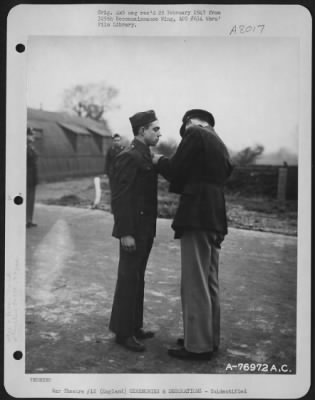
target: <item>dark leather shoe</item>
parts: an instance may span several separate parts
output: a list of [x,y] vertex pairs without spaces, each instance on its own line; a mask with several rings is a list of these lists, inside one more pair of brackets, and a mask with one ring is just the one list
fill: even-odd
[[[178,338],[176,342],[177,345],[183,347],[184,347],[184,338]],[[213,352],[217,352],[218,350],[218,346],[216,346],[213,348]]]
[[168,351],[168,355],[172,357],[178,358],[184,360],[191,360],[208,361],[210,360],[212,356],[212,352],[210,352],[196,353],[187,351],[183,346],[182,348],[170,349]]
[[136,339],[140,340],[149,339],[154,337],[155,333],[151,331],[145,331],[142,329],[141,329],[137,331],[135,335]]
[[145,351],[145,346],[141,343],[138,342],[134,336],[128,337],[124,337],[116,336],[116,343],[119,344],[128,349],[135,352],[141,352]]

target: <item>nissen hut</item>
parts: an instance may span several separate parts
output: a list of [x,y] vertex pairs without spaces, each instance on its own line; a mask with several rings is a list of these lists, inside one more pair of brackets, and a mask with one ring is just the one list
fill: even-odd
[[36,137],[35,146],[39,154],[38,163],[39,179],[43,181],[56,180],[71,177],[87,176],[91,175],[104,173],[105,157],[108,148],[111,144],[111,133],[106,121],[96,121],[91,119],[74,116],[59,112],[51,112],[29,108],[27,111],[27,127],[32,128],[35,132]]

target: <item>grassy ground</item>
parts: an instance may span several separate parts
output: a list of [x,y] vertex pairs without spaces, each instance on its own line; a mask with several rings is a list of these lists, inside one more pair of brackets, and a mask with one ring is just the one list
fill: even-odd
[[[256,197],[245,197],[240,194],[226,193],[227,204],[228,222],[230,227],[285,234],[293,236],[297,235],[297,201],[280,202],[275,199]],[[94,200],[95,192],[93,178],[83,178],[52,183],[43,183],[38,186],[36,198],[38,202],[49,204],[64,205],[87,208],[91,206]],[[159,208],[158,213],[160,218],[173,218],[177,206],[179,196],[168,193],[168,184],[162,177],[159,181]],[[101,177],[102,194],[101,201],[97,208],[110,212],[110,194],[107,177]]]

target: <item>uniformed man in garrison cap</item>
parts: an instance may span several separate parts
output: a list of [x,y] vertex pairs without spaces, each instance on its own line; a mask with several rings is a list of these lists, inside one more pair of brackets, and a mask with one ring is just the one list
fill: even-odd
[[148,259],[156,232],[157,204],[157,169],[153,164],[149,147],[157,145],[160,135],[160,126],[154,111],[150,111],[140,112],[131,117],[130,121],[134,135],[134,139],[130,147],[125,149],[115,158],[112,176],[112,198],[111,205],[114,218],[113,236],[120,240],[120,255],[118,269],[118,275],[110,322],[110,330],[116,334],[116,342],[121,345],[133,351],[145,351],[145,346],[140,340],[154,337],[154,332],[143,330],[143,321],[144,277]]
[[175,231],[175,238],[180,238],[181,244],[181,292],[184,333],[184,338],[179,338],[177,342],[179,348],[169,349],[169,355],[182,359],[208,360],[219,347],[220,337],[220,310],[218,272],[220,246],[227,232],[227,221],[223,186],[233,170],[226,147],[214,130],[215,121],[213,116],[208,110],[194,109],[185,113],[180,133],[182,139],[173,157],[169,159],[156,156],[153,161],[164,175],[168,175],[170,182],[170,191],[180,194],[180,202],[172,226]]
[[124,148],[120,134],[116,133],[115,132],[112,136],[112,144],[109,148],[106,154],[105,163],[105,174],[108,176],[110,185],[111,185],[111,177],[113,165],[113,162],[116,157]]

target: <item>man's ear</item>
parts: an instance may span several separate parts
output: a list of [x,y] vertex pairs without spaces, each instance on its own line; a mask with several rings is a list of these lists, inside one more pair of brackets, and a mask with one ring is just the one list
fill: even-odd
[[140,133],[137,133],[141,136],[144,136],[144,127],[142,127],[144,126],[140,127],[138,131]]

